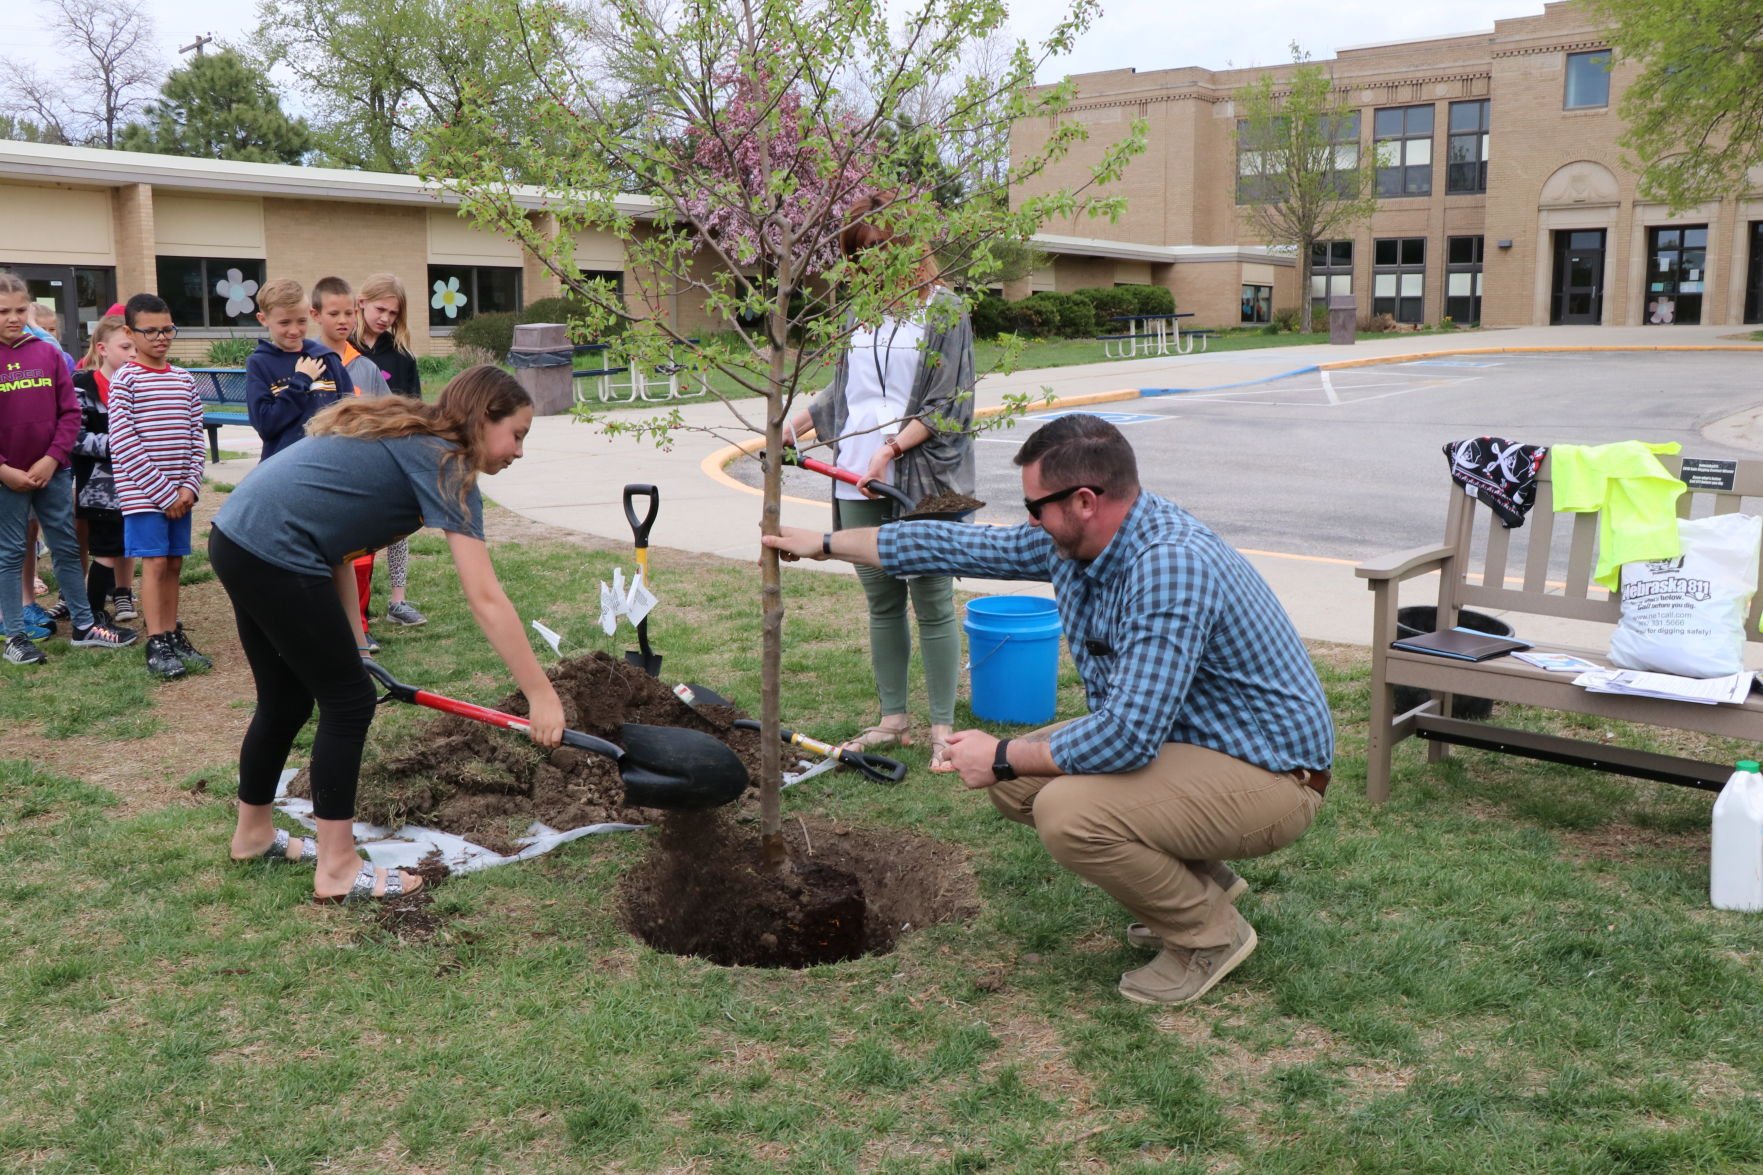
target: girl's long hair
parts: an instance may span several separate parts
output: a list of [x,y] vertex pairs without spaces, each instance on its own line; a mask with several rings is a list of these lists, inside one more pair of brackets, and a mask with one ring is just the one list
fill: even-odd
[[77,365],[78,370],[97,370],[100,366],[99,348],[102,343],[118,330],[126,329],[125,319],[120,316],[108,316],[98,320],[93,326],[89,348]]
[[433,405],[400,396],[348,399],[322,410],[306,424],[307,436],[330,435],[364,439],[384,439],[413,436],[435,436],[448,444],[440,465],[441,486],[456,485],[462,508],[478,476],[483,427],[533,405],[530,397],[513,376],[495,365],[483,364],[466,369],[446,384]]
[[[411,340],[408,319],[408,298],[404,284],[396,275],[386,272],[373,274],[366,279],[357,295],[358,304],[376,301],[389,297],[397,298],[398,306],[397,316],[388,333],[392,335],[396,348],[407,353],[411,352]],[[357,350],[367,351],[364,341],[364,315],[360,315],[350,340]]]

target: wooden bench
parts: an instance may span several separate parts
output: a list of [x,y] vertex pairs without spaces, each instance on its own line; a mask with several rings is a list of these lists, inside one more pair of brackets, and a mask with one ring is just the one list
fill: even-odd
[[[1444,543],[1368,560],[1356,569],[1373,593],[1371,716],[1367,757],[1367,796],[1374,803],[1389,797],[1392,748],[1408,736],[1428,740],[1428,761],[1444,760],[1453,744],[1717,791],[1732,772],[1730,765],[1453,717],[1450,697],[1460,695],[1741,739],[1763,747],[1763,695],[1754,694],[1744,705],[1711,705],[1593,693],[1572,684],[1575,674],[1543,671],[1507,655],[1477,664],[1389,648],[1397,636],[1398,584],[1421,575],[1439,573],[1437,628],[1453,627],[1463,607],[1500,613],[1519,638],[1536,641],[1539,650],[1569,652],[1608,667],[1608,637],[1621,615],[1619,598],[1592,583],[1598,515],[1554,512],[1548,460],[1539,474],[1537,501],[1520,529],[1506,530],[1487,507],[1451,484]],[[1731,490],[1693,487],[1678,500],[1680,517],[1763,511],[1763,461],[1736,460]],[[1582,649],[1540,641],[1525,630],[1525,616],[1594,622]],[[1398,685],[1428,692],[1427,700],[1404,713],[1396,713],[1394,695]],[[1763,595],[1755,596],[1745,627],[1747,642],[1763,641],[1757,628]],[[1663,464],[1675,474],[1681,469],[1681,457],[1662,457]],[[1551,579],[1551,563],[1558,569],[1565,563],[1565,580]]]

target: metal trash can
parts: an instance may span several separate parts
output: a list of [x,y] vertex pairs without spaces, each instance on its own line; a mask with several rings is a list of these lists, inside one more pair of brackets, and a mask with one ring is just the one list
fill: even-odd
[[[1437,630],[1437,610],[1435,606],[1418,606],[1397,609],[1397,639],[1416,637]],[[1510,638],[1515,636],[1514,630],[1500,619],[1481,613],[1463,609],[1458,612],[1458,626],[1493,635]],[[1452,695],[1451,717],[1468,720],[1484,720],[1492,714],[1493,703],[1490,699],[1461,695]],[[1394,689],[1394,703],[1397,714],[1403,713],[1420,705],[1431,696],[1429,691],[1397,685]]]
[[1328,319],[1331,345],[1353,345],[1356,341],[1356,302],[1353,295],[1334,295],[1329,298]]

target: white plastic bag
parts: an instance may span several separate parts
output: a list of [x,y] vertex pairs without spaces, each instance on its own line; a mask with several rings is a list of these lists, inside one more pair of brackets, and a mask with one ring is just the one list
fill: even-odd
[[1622,565],[1622,616],[1611,641],[1610,660],[1619,667],[1701,678],[1727,676],[1744,670],[1745,622],[1757,584],[1760,548],[1763,544],[1763,517],[1730,514],[1678,522],[1683,552],[1677,559]]

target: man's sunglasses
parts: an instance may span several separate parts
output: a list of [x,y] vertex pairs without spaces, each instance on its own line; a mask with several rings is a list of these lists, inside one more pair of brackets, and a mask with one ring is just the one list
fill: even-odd
[[1073,485],[1061,490],[1033,499],[1024,498],[1024,506],[1030,517],[1035,520],[1040,520],[1043,508],[1047,505],[1064,500],[1082,490],[1088,490],[1098,496],[1106,492],[1104,487],[1092,485]]

